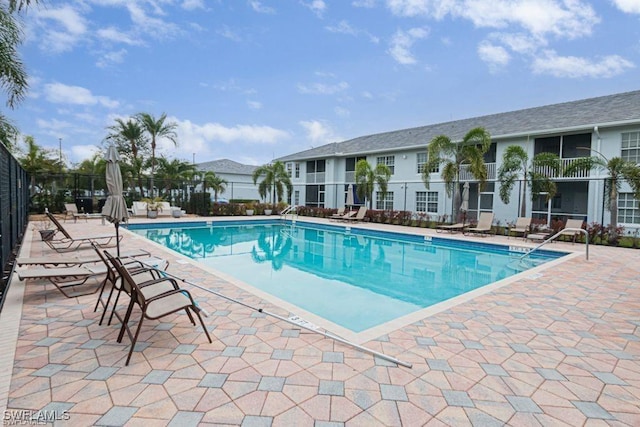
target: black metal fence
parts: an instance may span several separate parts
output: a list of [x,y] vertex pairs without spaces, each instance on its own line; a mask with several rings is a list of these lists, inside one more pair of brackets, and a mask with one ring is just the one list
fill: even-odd
[[2,279],[0,283],[0,312],[4,303],[14,265],[15,256],[22,241],[28,222],[28,213],[29,197],[26,172],[11,154],[4,145],[0,144],[0,264],[2,268]]

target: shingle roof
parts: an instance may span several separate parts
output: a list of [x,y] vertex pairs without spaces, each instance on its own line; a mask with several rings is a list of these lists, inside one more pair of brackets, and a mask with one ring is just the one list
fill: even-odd
[[341,142],[332,143],[279,158],[280,161],[288,161],[373,152],[382,152],[402,148],[423,147],[437,135],[446,135],[453,140],[461,140],[468,131],[476,127],[484,127],[492,136],[493,140],[515,135],[540,134],[571,130],[587,129],[631,121],[640,121],[640,91],[629,92],[544,106],[424,126],[364,136]]
[[252,175],[257,166],[249,165],[242,164],[228,159],[221,159],[208,162],[201,163],[197,165],[198,169],[206,171],[212,171],[216,173],[238,174],[247,175]]

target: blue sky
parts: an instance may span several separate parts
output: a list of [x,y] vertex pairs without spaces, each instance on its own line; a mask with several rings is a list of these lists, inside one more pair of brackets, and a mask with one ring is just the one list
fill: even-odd
[[178,148],[167,141],[159,141],[159,151],[170,158],[201,162],[224,158],[255,165],[308,148],[363,135],[639,89],[640,39],[640,0],[158,0],[87,0],[65,1],[41,0],[41,5],[30,8],[24,16],[25,40],[20,51],[31,81],[28,98],[15,110],[4,111],[25,134],[34,136],[39,145],[57,150],[61,137],[64,157],[70,162],[79,162],[98,150],[113,120],[146,111],[157,116],[164,112],[178,124]]

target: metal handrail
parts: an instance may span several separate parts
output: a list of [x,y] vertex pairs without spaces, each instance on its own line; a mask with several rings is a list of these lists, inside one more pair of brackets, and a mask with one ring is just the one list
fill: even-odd
[[587,231],[581,228],[564,228],[552,236],[548,238],[531,250],[520,257],[520,260],[524,259],[524,258],[540,248],[547,243],[553,240],[563,234],[567,231],[572,231],[584,233],[585,237],[586,256],[586,260],[590,259],[589,258],[589,236]]

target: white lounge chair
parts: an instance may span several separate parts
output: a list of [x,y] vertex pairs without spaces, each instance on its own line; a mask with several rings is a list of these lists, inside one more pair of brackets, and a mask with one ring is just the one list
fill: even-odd
[[477,225],[474,227],[469,227],[464,229],[464,234],[476,233],[478,234],[485,235],[489,234],[492,228],[493,219],[495,214],[491,212],[481,212],[478,221]]

